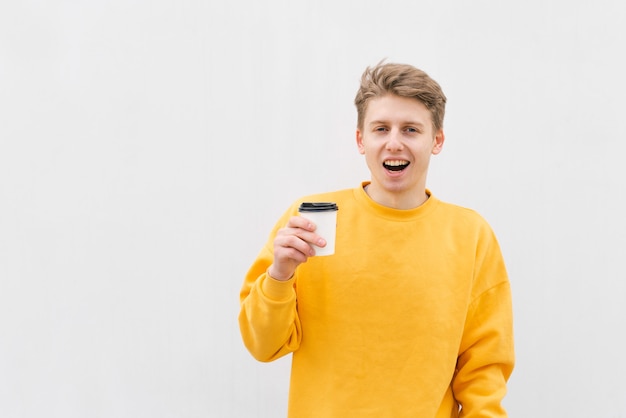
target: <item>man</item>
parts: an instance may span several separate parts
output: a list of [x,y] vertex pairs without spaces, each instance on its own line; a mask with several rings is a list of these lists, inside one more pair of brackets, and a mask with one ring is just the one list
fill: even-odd
[[[474,211],[440,201],[425,187],[430,157],[441,152],[444,141],[443,122],[446,99],[439,85],[424,72],[409,65],[384,63],[365,70],[355,101],[358,115],[356,143],[372,175],[357,188],[305,197],[295,202],[278,221],[268,241],[249,270],[241,291],[240,328],[245,345],[257,360],[267,362],[293,352],[288,414],[294,418],[399,417],[507,417],[501,404],[514,363],[511,297],[508,277],[497,240],[485,220]],[[316,235],[314,223],[296,214],[302,201],[334,202],[338,204],[335,255],[316,257],[312,245],[325,246],[324,237]]]

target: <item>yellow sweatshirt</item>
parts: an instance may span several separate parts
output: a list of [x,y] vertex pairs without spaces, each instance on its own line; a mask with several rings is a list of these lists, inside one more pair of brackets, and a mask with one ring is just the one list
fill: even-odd
[[[471,210],[443,202],[432,196],[419,208],[408,210],[397,210],[379,205],[370,199],[362,187],[306,197],[295,202],[277,223],[268,241],[247,274],[241,292],[240,330],[246,347],[257,360],[267,362],[293,352],[289,402],[289,417],[298,418],[375,418],[506,417],[501,401],[506,392],[506,383],[514,366],[514,354],[510,286],[498,243],[491,229],[481,216]],[[296,212],[301,201],[330,201],[338,203],[336,250],[333,256],[313,257],[298,267],[293,278],[285,282],[274,280],[266,272],[273,260],[273,237]]]

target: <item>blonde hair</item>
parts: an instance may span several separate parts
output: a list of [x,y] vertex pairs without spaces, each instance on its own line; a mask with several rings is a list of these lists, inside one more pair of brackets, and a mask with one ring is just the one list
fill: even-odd
[[357,127],[362,130],[368,103],[372,99],[389,94],[393,94],[402,97],[413,98],[423,103],[430,112],[432,121],[435,131],[439,131],[443,126],[443,122],[445,111],[446,98],[439,84],[423,71],[407,64],[385,63],[381,62],[373,67],[368,67],[362,75],[360,86],[354,101],[358,114]]

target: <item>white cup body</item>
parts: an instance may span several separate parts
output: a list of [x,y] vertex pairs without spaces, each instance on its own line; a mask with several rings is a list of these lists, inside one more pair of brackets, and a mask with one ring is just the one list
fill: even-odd
[[326,246],[322,247],[312,244],[316,256],[326,256],[334,254],[335,250],[336,228],[337,210],[328,210],[330,211],[304,212],[299,212],[300,216],[310,220],[316,225],[315,233],[321,236],[326,242]]

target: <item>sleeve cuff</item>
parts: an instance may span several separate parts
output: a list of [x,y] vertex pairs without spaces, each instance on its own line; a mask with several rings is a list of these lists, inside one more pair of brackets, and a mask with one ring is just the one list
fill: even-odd
[[276,301],[286,301],[294,296],[294,290],[293,285],[295,281],[295,275],[288,280],[284,281],[280,281],[273,278],[266,272],[266,276],[261,285],[263,294],[270,299]]

